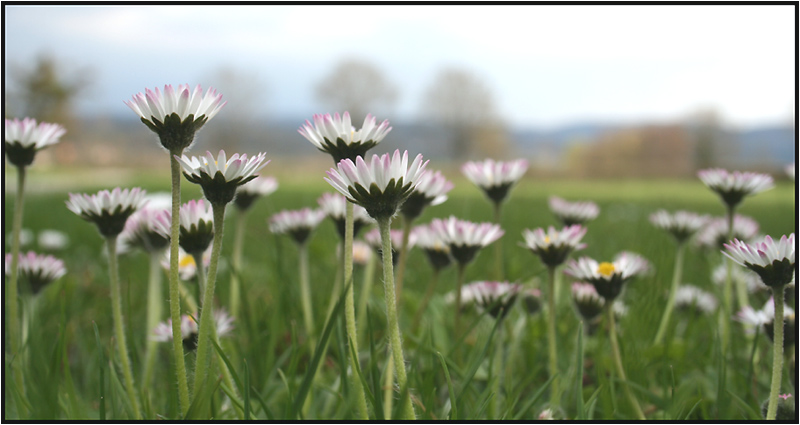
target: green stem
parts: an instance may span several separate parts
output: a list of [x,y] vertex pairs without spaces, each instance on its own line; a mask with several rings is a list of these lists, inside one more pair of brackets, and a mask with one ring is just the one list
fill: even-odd
[[672,281],[665,310],[664,311],[654,342],[656,345],[662,342],[674,307],[675,297],[682,275],[683,263],[686,244],[683,242],[679,242],[677,249]]
[[325,317],[329,317],[335,307],[341,293],[341,287],[343,279],[343,272],[344,258],[343,260],[345,242],[343,240],[338,251],[335,256],[336,268],[336,273],[335,275],[331,293],[326,310]]
[[402,299],[402,290],[408,254],[408,243],[413,219],[409,219],[404,214],[402,217],[403,224],[402,245],[400,248],[395,280],[396,284],[396,297],[399,309]]
[[[210,262],[201,305],[198,338],[197,356],[195,368],[194,394],[201,394],[201,385],[210,385],[210,383],[204,383],[207,379],[210,362],[211,339],[214,332],[213,305],[217,270],[223,237],[225,205],[212,204],[214,223],[214,236]],[[201,262],[198,266],[198,274],[202,272]]]
[[[740,310],[749,306],[749,301],[747,291],[746,283],[742,278],[732,283],[732,262],[728,260],[727,271],[727,284],[731,285],[735,285],[735,289],[739,308]],[[728,212],[728,222],[729,226],[728,241],[733,240],[733,235],[734,211],[731,207]],[[729,300],[730,305],[732,306],[732,302]]]
[[427,307],[431,298],[432,298],[436,286],[438,282],[440,271],[438,268],[434,268],[432,276],[425,293],[422,301],[418,307],[413,320],[412,328],[412,332],[416,332],[423,314]]
[[[402,342],[397,315],[392,259],[390,231],[391,217],[378,219],[378,224],[381,236],[383,263],[384,285],[385,300],[387,312],[387,325],[390,335],[390,343],[397,382],[400,389],[406,388],[407,384],[407,377],[402,348]],[[405,397],[405,401],[402,407],[402,420],[414,420],[416,417],[410,395],[410,389],[408,389],[409,396]]]
[[[722,326],[722,333],[721,337],[722,349],[723,354],[727,352],[727,348],[730,337],[730,318],[732,315],[733,304],[732,299],[732,262],[726,258],[722,258],[726,266],[726,274],[725,283],[723,289],[723,307],[720,319]],[[727,240],[730,241],[733,236],[734,208],[730,206],[727,210],[728,230]]]
[[[193,253],[189,255],[191,255],[196,266],[196,275],[198,291],[199,309],[202,309],[203,305],[203,299],[204,289],[206,285],[206,271],[204,267],[202,258],[204,253],[200,252],[201,253]],[[198,312],[192,312],[195,314]]]
[[[394,393],[393,389],[394,375],[394,361],[390,351],[390,356],[386,366],[386,372],[383,386],[384,390],[384,417],[389,420],[393,419],[392,415],[393,411]],[[391,347],[386,347],[390,350],[391,350]]]
[[611,301],[607,300],[605,308],[606,313],[609,326],[609,335],[615,367],[620,378],[624,392],[636,415],[639,420],[647,420],[637,400],[629,388],[624,370],[617,338],[617,334],[614,314]]
[[[491,366],[491,389],[493,396],[488,408],[487,415],[487,419],[492,420],[500,420],[497,414],[499,408],[500,388],[500,381],[502,377],[503,365],[503,350],[505,343],[501,336],[502,332],[502,328],[498,326],[497,334],[495,337],[495,344],[492,357]],[[495,320],[503,320],[503,318],[499,318]]]
[[556,336],[556,310],[554,288],[556,269],[555,267],[548,267],[548,312],[547,327],[549,371],[550,376],[554,378],[551,385],[551,397],[550,402],[551,408],[557,408],[560,404],[560,379],[558,376],[557,341]]
[[143,387],[149,389],[152,381],[158,342],[150,338],[150,334],[155,328],[161,320],[162,310],[162,289],[161,274],[160,257],[163,251],[149,253],[150,260],[147,299],[146,338],[145,365],[143,371],[142,383]]
[[464,281],[466,264],[458,263],[457,272],[456,295],[456,309],[455,316],[454,331],[457,336],[460,335],[460,319],[462,307],[462,288]]
[[555,306],[559,307],[563,304],[564,300],[563,301],[564,295],[564,291],[562,291],[562,273],[559,272],[561,267],[555,265],[555,274],[553,286],[554,290],[555,302]]
[[169,283],[169,294],[170,316],[172,322],[173,360],[174,358],[180,407],[182,415],[186,414],[190,405],[190,401],[187,376],[182,342],[181,321],[179,266],[179,231],[180,227],[179,216],[181,197],[181,191],[180,187],[181,177],[180,165],[174,156],[182,155],[182,149],[170,152],[172,205],[171,212],[170,264]]
[[[20,365],[21,358],[20,347],[20,331],[18,297],[18,286],[19,272],[18,268],[20,245],[20,235],[23,221],[24,199],[24,188],[26,172],[24,167],[17,167],[18,174],[15,207],[12,229],[11,276],[6,287],[6,303],[7,336],[11,354],[15,360],[10,366],[15,383],[20,394],[24,394],[24,382]],[[18,406],[18,410],[24,410],[24,406]]]
[[306,244],[301,244],[298,246],[299,250],[299,267],[300,279],[301,301],[303,311],[304,323],[307,337],[310,343],[311,348],[315,347],[315,331],[312,312],[312,303],[310,291],[308,264],[308,250]]
[[[504,280],[503,266],[502,241],[497,241],[494,245],[495,265],[494,274],[494,278],[496,281],[500,281]],[[494,222],[498,225],[500,225],[501,215],[501,202],[494,203]]]
[[117,236],[111,236],[106,239],[109,264],[109,268],[112,309],[112,313],[115,330],[115,335],[126,391],[130,401],[134,414],[134,419],[141,419],[132,372],[127,346],[122,313],[121,295],[116,254]]
[[[363,278],[361,290],[361,294],[359,298],[359,303],[357,311],[357,323],[365,323],[367,305],[371,294],[374,278],[375,270],[377,263],[375,255],[370,255],[369,259],[365,268]],[[363,326],[358,329],[358,337],[360,341],[364,341],[364,333],[367,327]]]
[[777,287],[773,287],[774,311],[773,330],[773,364],[771,385],[766,420],[775,420],[777,412],[777,404],[780,391],[783,367],[784,317],[784,285]]
[[229,302],[231,315],[238,318],[239,307],[241,298],[240,279],[240,275],[242,271],[242,254],[246,225],[246,211],[239,210],[238,215],[238,220],[236,220],[235,235],[233,244],[232,257],[231,261],[233,270],[230,282]]
[[[358,362],[358,346],[354,299],[353,282],[353,247],[354,225],[354,205],[348,201],[346,203],[346,216],[344,250],[344,282],[346,289],[345,310],[346,328],[349,340],[352,345],[352,349],[348,352],[351,362],[352,374],[350,379],[353,390],[353,396],[355,399],[357,419],[369,420],[366,402],[366,397],[362,383],[357,374]],[[354,357],[352,353],[356,353]]]

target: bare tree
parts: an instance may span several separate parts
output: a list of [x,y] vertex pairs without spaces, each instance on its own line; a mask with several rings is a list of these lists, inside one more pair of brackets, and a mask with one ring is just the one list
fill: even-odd
[[[475,146],[482,143],[480,134],[486,133],[487,129],[494,129],[494,135],[500,127],[491,90],[477,76],[466,70],[452,68],[441,70],[424,96],[423,113],[440,124],[448,128],[451,134],[451,154],[454,159],[459,159],[468,156]],[[496,153],[499,149],[493,149]],[[500,140],[495,138],[496,143]]]
[[335,69],[316,86],[316,93],[320,101],[337,111],[349,111],[353,123],[360,123],[370,113],[379,108],[390,108],[396,100],[397,92],[392,83],[384,77],[381,71],[373,65],[363,60],[355,59],[345,59],[337,65]]
[[55,122],[67,125],[74,119],[72,112],[75,98],[87,88],[90,77],[87,70],[70,71],[52,57],[48,56],[40,56],[31,67],[22,66],[18,64],[12,64],[11,69],[12,86],[9,91],[12,109],[21,115],[33,117],[40,121]]

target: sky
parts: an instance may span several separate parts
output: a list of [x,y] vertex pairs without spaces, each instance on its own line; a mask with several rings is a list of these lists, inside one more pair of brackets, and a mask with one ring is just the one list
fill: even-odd
[[[30,66],[39,55],[51,55],[73,72],[89,71],[92,86],[77,105],[81,114],[126,114],[124,102],[136,93],[165,84],[215,85],[214,78],[223,67],[241,72],[240,87],[225,98],[233,106],[239,97],[257,115],[278,119],[293,119],[327,111],[315,96],[315,87],[345,57],[372,62],[398,89],[399,96],[387,119],[424,120],[422,102],[438,71],[450,67],[470,70],[492,90],[499,115],[510,125],[518,128],[555,127],[578,122],[666,122],[678,120],[700,110],[714,109],[726,125],[742,128],[791,123],[795,94],[795,9],[791,6],[544,6],[538,5],[490,6],[342,5],[96,6],[5,6],[5,66]],[[6,72],[6,87],[13,83]]]

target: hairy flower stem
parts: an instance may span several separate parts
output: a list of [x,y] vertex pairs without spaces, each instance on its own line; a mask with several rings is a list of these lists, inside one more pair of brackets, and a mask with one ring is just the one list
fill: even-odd
[[134,414],[134,419],[138,420],[141,419],[141,415],[135,389],[130,360],[128,353],[122,313],[122,303],[116,254],[117,236],[111,236],[106,239],[109,265],[109,271],[113,320],[115,331],[115,338],[117,341],[117,347],[122,370],[125,388]]
[[147,335],[145,354],[145,362],[143,370],[142,381],[143,388],[150,388],[152,381],[158,342],[148,337],[161,320],[162,310],[162,283],[161,274],[160,257],[163,251],[157,252],[149,253],[149,273],[147,297],[146,336]]
[[[214,333],[213,304],[217,270],[221,249],[223,237],[225,205],[212,204],[214,224],[214,236],[209,267],[201,304],[200,319],[198,333],[198,340],[197,355],[195,367],[194,394],[199,394],[201,390],[201,385],[211,385],[205,382],[208,375],[211,348],[211,338]],[[203,269],[198,265],[198,274]]]
[[[504,280],[504,273],[502,247],[502,243],[498,240],[494,245],[495,266],[494,271],[494,281],[500,281]],[[495,202],[494,205],[494,221],[499,227],[501,219],[501,209],[502,205],[501,202]]]
[[434,268],[432,276],[425,293],[422,301],[418,307],[412,322],[412,333],[417,330],[421,320],[423,313],[426,309],[432,297],[439,279],[440,270],[438,268]]
[[344,248],[344,282],[346,290],[345,309],[346,330],[352,349],[348,352],[351,364],[352,372],[350,377],[356,406],[356,414],[358,419],[369,420],[366,402],[366,398],[362,383],[358,376],[357,370],[358,366],[358,345],[355,313],[353,283],[353,248],[354,226],[354,205],[350,202],[346,200],[346,214]]
[[677,249],[672,281],[665,310],[655,337],[654,344],[660,344],[663,340],[672,312],[674,308],[675,296],[682,277],[683,263],[686,243],[682,242],[679,242]]
[[190,401],[187,376],[182,342],[181,319],[179,268],[179,231],[180,227],[179,216],[181,197],[181,167],[175,156],[182,156],[183,149],[177,149],[170,152],[172,205],[171,213],[170,262],[169,285],[169,294],[170,316],[172,323],[173,358],[175,363],[180,409],[182,416],[186,414],[190,405]]
[[614,314],[611,302],[607,300],[605,308],[608,324],[608,329],[612,351],[615,366],[620,379],[624,392],[636,415],[639,420],[647,420],[637,400],[629,388],[621,357],[621,355],[617,339],[617,334]]
[[409,219],[403,214],[402,219],[403,224],[402,243],[400,249],[396,273],[396,297],[399,309],[402,300],[402,290],[408,254],[408,245],[413,219]]
[[305,331],[311,348],[315,347],[315,331],[312,312],[312,303],[310,291],[308,257],[308,246],[304,243],[298,246],[299,250],[299,266],[300,280],[301,302],[303,312]]
[[[6,321],[7,341],[10,347],[10,354],[17,360],[10,365],[15,384],[20,394],[24,394],[24,382],[20,366],[21,357],[20,348],[20,330],[18,298],[18,286],[19,272],[18,268],[20,245],[20,235],[22,226],[24,205],[24,186],[26,173],[24,167],[17,167],[18,176],[17,183],[17,189],[12,227],[11,258],[11,275],[6,287]],[[24,406],[18,406],[18,410],[23,411]]]
[[[357,310],[357,323],[365,323],[367,306],[369,300],[371,295],[377,261],[374,255],[371,255],[364,271],[360,297],[359,298],[359,306]],[[365,338],[364,333],[367,326],[363,326],[357,329],[359,341],[364,341]]]
[[[407,378],[406,371],[402,349],[402,342],[397,314],[392,259],[390,228],[391,218],[378,218],[378,224],[381,236],[382,248],[385,299],[387,315],[387,325],[390,335],[390,344],[398,387],[402,390],[407,387]],[[414,420],[416,418],[410,395],[405,398],[400,419],[407,420]]]
[[774,312],[773,327],[773,364],[770,393],[766,418],[766,420],[775,420],[777,413],[777,404],[780,391],[783,368],[784,318],[784,286],[782,285],[777,287],[773,287]]
[[233,245],[231,262],[233,270],[230,281],[229,306],[232,317],[238,317],[239,307],[241,299],[241,284],[240,275],[242,271],[242,255],[244,240],[246,225],[246,211],[238,210]]
[[454,332],[457,337],[460,336],[460,319],[462,307],[462,287],[464,282],[464,278],[465,274],[466,264],[458,263],[457,270],[456,298],[456,306],[454,328]]
[[555,377],[551,383],[550,406],[554,409],[560,405],[560,379],[558,376],[557,341],[556,334],[556,310],[554,288],[556,269],[554,266],[548,266],[548,311],[547,328],[549,371],[550,377]]
[[[722,258],[726,266],[726,274],[725,283],[723,289],[723,307],[720,319],[722,327],[721,337],[722,351],[723,355],[726,353],[730,337],[730,318],[733,314],[732,289],[732,261],[727,258]],[[733,238],[734,207],[728,207],[727,211],[728,229],[727,240],[729,241]]]

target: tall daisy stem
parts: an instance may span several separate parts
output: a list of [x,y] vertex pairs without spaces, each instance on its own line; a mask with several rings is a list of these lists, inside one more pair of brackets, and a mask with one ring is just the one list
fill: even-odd
[[766,418],[766,420],[775,420],[777,413],[777,404],[780,391],[783,368],[784,318],[784,285],[777,287],[773,287],[774,313],[773,327],[774,331],[773,338],[773,364],[770,393]]
[[[387,312],[387,325],[390,335],[390,343],[397,382],[400,389],[407,388],[407,378],[406,371],[402,349],[402,341],[398,322],[392,261],[392,249],[390,233],[390,226],[391,218],[379,218],[378,224],[381,236],[383,263],[384,285],[385,300]],[[405,399],[402,409],[402,420],[414,420],[416,418],[410,395]]]
[[[6,305],[7,341],[10,347],[10,353],[16,360],[11,366],[12,374],[18,391],[24,395],[24,382],[20,366],[20,328],[18,291],[20,238],[23,218],[24,202],[25,167],[17,167],[18,174],[17,189],[12,228],[11,276],[6,286]],[[22,405],[17,408],[23,409]]]
[[672,281],[666,307],[663,314],[657,333],[655,337],[654,344],[660,344],[663,340],[674,307],[675,297],[682,275],[683,263],[686,243],[682,242],[679,242],[677,249]]
[[[367,306],[369,300],[371,295],[377,261],[374,254],[370,256],[364,271],[359,300],[359,305],[357,311],[357,323],[365,323]],[[358,336],[360,341],[364,341],[364,333],[367,327],[363,326],[358,329]]]
[[149,336],[161,320],[162,310],[162,283],[161,274],[160,255],[164,251],[159,251],[149,254],[149,273],[147,299],[146,333],[148,337],[146,343],[145,358],[145,363],[143,371],[142,382],[143,388],[149,388],[152,380],[155,363],[158,341],[152,340]]
[[557,340],[556,335],[556,310],[554,289],[555,285],[555,278],[556,270],[555,266],[548,266],[548,311],[547,328],[549,371],[550,376],[554,377],[551,386],[551,395],[550,404],[552,408],[557,408],[560,403],[560,380],[558,376]]
[[[198,335],[198,343],[195,370],[194,394],[199,394],[208,374],[211,346],[211,338],[214,333],[213,304],[217,270],[221,249],[223,237],[225,205],[212,204],[214,224],[214,236],[210,262],[201,305]],[[198,266],[198,272],[201,272],[202,268]]]
[[[497,241],[494,245],[495,266],[494,273],[494,278],[496,281],[500,281],[504,280],[502,245],[501,241]],[[502,205],[501,202],[495,202],[494,205],[494,222],[498,225],[500,225],[501,217],[501,209]]]
[[141,416],[134,383],[130,360],[128,353],[126,338],[122,313],[122,303],[116,254],[117,236],[111,236],[106,239],[109,264],[109,271],[112,307],[112,312],[116,339],[126,392],[129,398],[134,415],[134,419],[139,420]]
[[413,219],[409,219],[403,214],[402,219],[403,224],[402,243],[400,249],[396,274],[396,297],[398,304],[398,309],[402,299],[402,291],[408,253],[408,245]]
[[614,314],[611,301],[605,303],[606,304],[605,308],[609,329],[608,329],[614,362],[615,366],[623,387],[623,390],[636,415],[639,420],[647,420],[637,400],[629,388],[621,357],[620,349],[618,344],[616,327]]
[[[723,307],[720,319],[722,326],[722,333],[721,337],[722,349],[723,355],[726,351],[730,337],[730,318],[733,313],[732,276],[732,261],[726,258],[722,258],[726,266],[726,274],[725,283],[723,289]],[[729,241],[733,238],[734,208],[730,206],[727,210],[728,229],[727,240]]]
[[312,303],[310,291],[308,257],[308,246],[304,243],[298,246],[300,282],[301,299],[306,335],[310,343],[310,347],[315,347],[315,331],[312,310]]
[[173,358],[175,363],[179,400],[182,416],[189,410],[190,401],[187,376],[182,342],[181,321],[179,266],[179,231],[180,227],[179,216],[181,196],[180,184],[181,180],[180,164],[174,157],[182,155],[182,148],[171,152],[170,158],[171,170],[171,184],[172,198],[171,221],[170,256],[169,293],[170,316],[172,323]]
[[[737,298],[738,306],[740,310],[749,306],[749,301],[747,292],[746,283],[743,279],[739,279],[732,283],[732,262],[727,260],[727,284],[731,285],[735,285],[735,289]],[[732,241],[733,237],[734,210],[731,207],[728,211],[728,226],[729,231],[728,236],[728,241]]]
[[241,282],[240,277],[242,270],[242,254],[246,225],[246,211],[239,210],[235,228],[232,256],[231,260],[233,271],[230,282],[229,306],[232,317],[238,317],[239,307],[241,299]]
[[462,307],[462,288],[464,281],[465,274],[466,264],[462,263],[458,263],[457,270],[456,298],[455,325],[454,331],[457,336],[460,335],[460,319]]
[[354,205],[350,202],[346,200],[346,214],[344,248],[344,282],[346,289],[345,310],[346,328],[349,340],[352,347],[349,353],[352,371],[351,380],[356,407],[356,414],[358,419],[369,420],[366,402],[366,398],[362,383],[357,374],[358,362],[358,345],[355,312],[353,284],[353,247],[354,225]]

